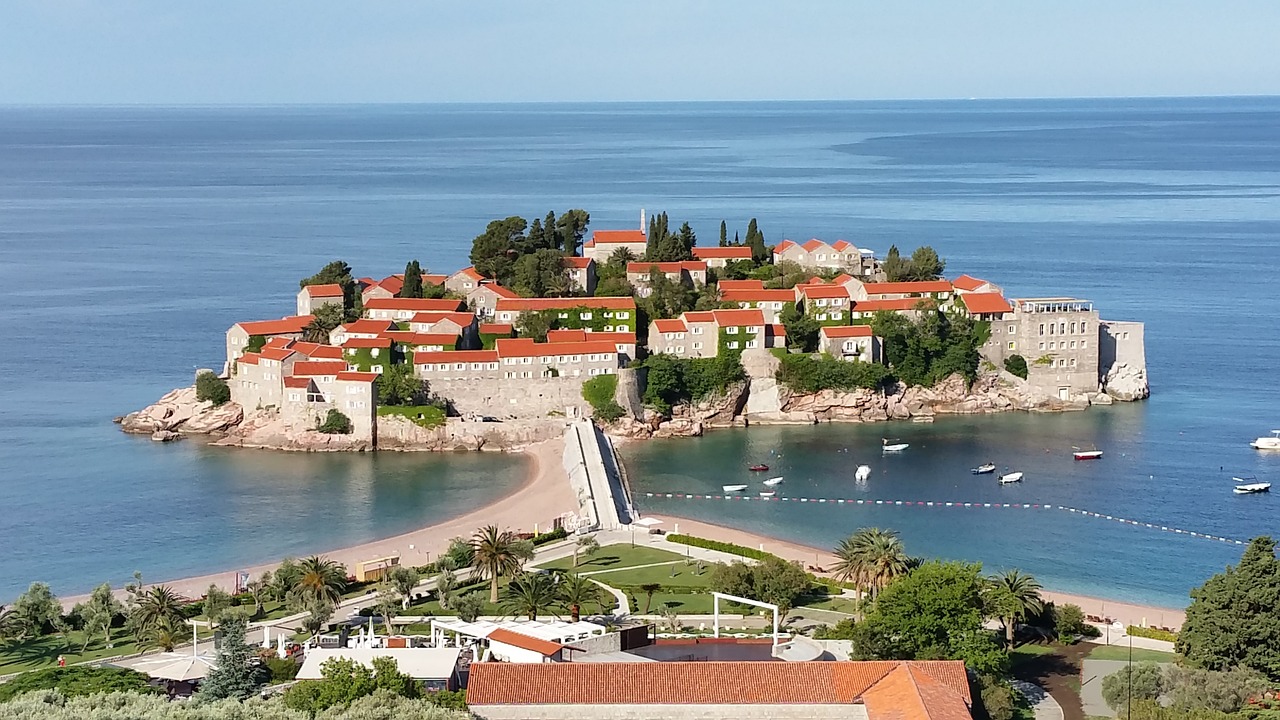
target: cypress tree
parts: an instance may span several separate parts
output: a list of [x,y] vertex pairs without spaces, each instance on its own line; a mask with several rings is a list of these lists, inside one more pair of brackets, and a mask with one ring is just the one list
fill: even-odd
[[402,287],[398,295],[400,298],[423,298],[422,271],[418,260],[413,260],[406,265]]
[[726,221],[722,220],[720,228],[719,245],[721,247],[727,246],[727,226]]
[[747,231],[746,243],[752,250],[753,260],[758,263],[764,262],[768,260],[768,250],[765,244],[764,234],[759,231],[756,218],[752,218],[749,223]]
[[554,211],[549,211],[543,223],[543,246],[547,248],[557,249],[563,251],[564,245],[564,240],[557,228],[557,220]]

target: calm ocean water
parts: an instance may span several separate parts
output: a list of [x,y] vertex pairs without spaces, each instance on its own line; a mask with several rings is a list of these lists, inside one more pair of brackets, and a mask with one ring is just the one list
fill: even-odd
[[[588,207],[595,228],[631,227],[643,207],[688,220],[712,243],[722,217],[738,230],[754,215],[769,239],[841,236],[876,250],[932,243],[958,271],[991,277],[1014,294],[1069,294],[1093,299],[1110,318],[1145,320],[1154,397],[1148,403],[1070,416],[975,418],[893,429],[914,444],[906,456],[876,466],[866,497],[977,500],[996,497],[1065,504],[1234,537],[1276,531],[1277,499],[1230,496],[1228,473],[1280,476],[1280,459],[1257,456],[1244,443],[1280,423],[1274,374],[1280,335],[1270,291],[1280,220],[1280,98],[1087,101],[223,108],[0,108],[0,300],[11,310],[0,378],[0,599],[41,578],[70,593],[141,570],[151,579],[206,572],[389,535],[477,507],[511,489],[523,470],[512,458],[399,456],[311,457],[159,445],[123,435],[108,421],[189,380],[193,368],[218,365],[226,326],[288,313],[298,278],[339,256],[371,276],[395,272],[414,256],[439,272],[464,266],[470,240],[492,217]],[[873,514],[753,504],[699,508],[653,503],[652,508],[735,521],[797,540],[826,543],[865,521],[899,528],[911,551],[1019,565],[1057,588],[1180,605],[1186,589],[1238,555],[1235,548],[1082,518],[879,509]],[[747,457],[781,451],[796,491],[849,494],[847,447],[857,456],[882,430],[840,427],[736,430],[685,443],[635,447],[632,472],[642,489],[683,491],[715,487]],[[962,470],[987,457],[1028,470],[1028,482],[1007,492],[971,480]],[[1043,450],[1096,441],[1109,455],[1086,469]]]

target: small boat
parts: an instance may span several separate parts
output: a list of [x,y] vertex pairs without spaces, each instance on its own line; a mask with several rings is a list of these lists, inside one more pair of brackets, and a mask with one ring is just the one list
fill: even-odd
[[996,466],[994,463],[987,463],[971,469],[971,473],[977,475],[994,473]]
[[769,466],[764,464],[756,464],[748,467],[748,470],[755,472],[761,472],[769,470]]
[[870,476],[872,471],[870,467],[866,465],[861,465],[856,469],[855,476],[855,480],[859,482],[866,481]]
[[1096,447],[1086,450],[1076,447],[1074,447],[1073,458],[1078,461],[1100,459],[1103,455],[1103,451],[1096,449]]
[[1024,476],[1022,470],[1017,472],[1007,473],[1000,476],[999,479],[1000,484],[1008,484],[1021,482]]
[[1268,492],[1271,486],[1270,482],[1259,482],[1255,476],[1249,476],[1245,477],[1232,477],[1235,484],[1233,492],[1237,494],[1250,494],[1255,493]]
[[896,439],[882,438],[882,452],[899,452],[909,447],[909,443],[902,443],[897,441]]
[[1280,450],[1280,430],[1272,430],[1272,437],[1260,437],[1251,442],[1250,446],[1259,450]]
[[772,487],[776,486],[783,481],[783,477],[780,476],[763,481],[764,486]]
[[763,498],[770,498],[775,495],[775,491],[759,491],[759,496]]
[[739,492],[744,490],[749,486],[745,484],[737,484],[735,485],[725,485],[721,487],[724,493]]
[[934,422],[934,417],[930,415],[925,416],[917,416],[912,418],[912,422],[917,423],[930,423]]

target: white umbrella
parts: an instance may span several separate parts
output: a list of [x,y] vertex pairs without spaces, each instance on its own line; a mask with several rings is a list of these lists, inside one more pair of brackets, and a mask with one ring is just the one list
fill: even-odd
[[201,679],[206,677],[212,669],[216,669],[216,662],[204,656],[191,656],[172,661],[154,669],[146,670],[147,674],[154,678],[178,681],[188,681]]
[[646,527],[651,527],[658,524],[661,524],[665,521],[650,517],[636,519],[633,523],[639,525]]

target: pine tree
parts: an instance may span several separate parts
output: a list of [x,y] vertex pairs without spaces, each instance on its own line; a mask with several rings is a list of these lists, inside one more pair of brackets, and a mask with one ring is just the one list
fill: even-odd
[[413,260],[406,265],[402,287],[398,295],[400,298],[423,298],[423,293],[422,270],[418,260]]
[[728,243],[727,242],[727,225],[726,221],[722,221],[720,228],[719,245],[721,247],[726,247]]
[[253,664],[254,650],[245,641],[246,621],[241,617],[226,618],[222,625],[222,638],[217,657],[217,667],[210,672],[200,690],[200,697],[211,700],[231,698],[243,700],[253,695],[266,682],[261,667]]
[[765,236],[759,231],[756,218],[752,218],[749,223],[746,236],[746,245],[752,249],[753,260],[758,263],[766,262],[769,258],[769,253],[765,243]]

